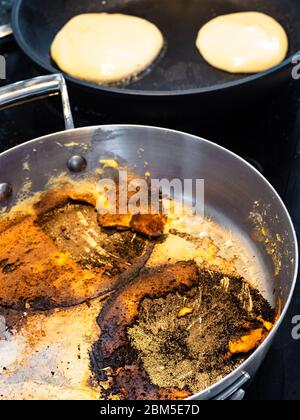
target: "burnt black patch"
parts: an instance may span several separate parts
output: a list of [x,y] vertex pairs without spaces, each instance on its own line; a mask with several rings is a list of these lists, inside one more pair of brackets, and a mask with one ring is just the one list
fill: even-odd
[[[115,394],[124,399],[148,399],[154,397],[160,399],[179,399],[202,391],[230,373],[244,361],[250,354],[229,354],[229,342],[246,335],[252,330],[264,328],[259,318],[269,322],[274,322],[275,312],[261,294],[241,277],[225,276],[221,273],[198,269],[196,280],[192,263],[180,263],[173,266],[160,267],[147,272],[120,290],[117,296],[113,296],[108,302],[98,318],[102,333],[91,354],[91,365],[101,384],[103,369],[109,367],[111,372],[104,377],[112,383],[107,397]],[[131,311],[133,306],[138,309],[138,315],[126,316],[126,306]],[[186,315],[179,316],[181,308],[188,308]],[[156,293],[150,285],[151,281],[157,286]],[[183,277],[187,274],[192,276],[189,281]],[[170,276],[170,269],[175,277]]]

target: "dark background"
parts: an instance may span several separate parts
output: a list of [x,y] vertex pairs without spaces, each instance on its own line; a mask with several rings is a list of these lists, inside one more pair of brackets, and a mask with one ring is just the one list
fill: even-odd
[[[262,98],[257,104],[230,115],[216,115],[211,123],[200,117],[188,123],[179,119],[176,123],[161,120],[159,125],[182,130],[214,141],[241,155],[262,172],[270,181],[281,195],[290,210],[298,235],[300,235],[300,81],[290,80],[270,97]],[[246,398],[250,400],[300,400],[300,341],[294,341],[291,336],[293,326],[292,319],[295,315],[300,315],[300,284],[299,281],[290,310],[270,352],[258,375],[248,390]],[[63,129],[63,120],[59,112],[60,108],[59,99],[54,98],[31,104],[12,110],[2,111],[0,115],[0,152],[30,139]],[[39,74],[28,59],[19,50],[12,42],[9,46],[0,44],[0,52],[7,57],[7,80],[0,85],[29,78]],[[77,107],[73,108],[76,127],[87,125],[107,123],[134,123],[134,116],[131,118],[106,114],[104,106],[91,113]],[[0,23],[7,23],[9,19],[9,7],[13,0],[0,0]]]

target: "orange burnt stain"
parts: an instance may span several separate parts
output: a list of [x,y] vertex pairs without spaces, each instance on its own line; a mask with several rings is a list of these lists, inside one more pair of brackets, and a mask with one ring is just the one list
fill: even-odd
[[[134,196],[134,192],[127,191],[127,197],[126,214],[121,214],[120,204],[121,192],[120,185],[117,185],[116,192],[116,202],[110,212],[110,203],[106,204],[106,199],[100,195],[97,202],[97,208],[99,213],[98,220],[99,225],[103,228],[114,228],[122,230],[131,230],[139,234],[145,235],[150,238],[157,238],[163,235],[165,226],[167,222],[167,216],[163,214],[162,207],[157,214],[152,212],[151,206],[148,202],[148,211],[146,214],[142,212],[137,214],[133,214],[129,211],[128,206],[129,200]],[[150,200],[151,196],[149,188],[148,199]]]
[[27,217],[7,230],[1,233],[0,261],[5,261],[0,271],[0,281],[1,285],[0,296],[0,301],[2,305],[17,308],[21,305],[27,309],[33,306],[38,299],[42,299],[46,305],[55,306],[66,306],[84,301],[87,297],[92,297],[98,292],[99,282],[103,274],[103,269],[97,269],[93,273],[82,268],[67,254],[60,251],[52,239],[37,226],[33,217]]
[[[73,203],[93,208],[96,204],[96,197],[93,193],[81,194],[72,191],[50,190],[41,194],[39,200],[30,209],[29,215],[19,214],[13,218],[4,218],[0,220],[0,305],[20,310],[46,310],[58,307],[70,307],[113,291],[117,283],[125,278],[132,276],[134,271],[142,267],[152,251],[153,246],[150,242],[143,240],[136,241],[131,246],[132,250],[137,242],[136,254],[132,255],[130,263],[126,264],[118,253],[118,249],[122,255],[122,247],[128,238],[112,239],[109,234],[103,233],[98,242],[93,241],[98,248],[104,247],[102,252],[106,252],[104,248],[115,240],[114,251],[117,256],[113,255],[118,265],[116,269],[112,266],[111,259],[100,261],[91,267],[80,263],[77,257],[62,249],[57,241],[57,237],[52,237],[44,228],[44,223],[53,219],[53,211],[64,208]],[[101,231],[97,223],[97,216],[95,212],[95,226]],[[70,230],[74,232],[75,226],[70,226]],[[87,229],[83,225],[82,230]],[[62,226],[61,235],[64,232]]]
[[272,331],[273,327],[274,327],[273,323],[265,321],[261,316],[257,318],[258,321],[262,323],[264,327],[268,332]]
[[229,346],[229,350],[232,355],[235,354],[246,354],[256,349],[260,345],[263,340],[265,336],[265,332],[262,328],[261,329],[257,329],[250,332],[249,334],[242,337],[236,340],[234,340],[230,341]]
[[135,232],[146,236],[150,238],[157,238],[163,235],[164,231],[164,227],[166,223],[166,217],[163,215],[147,214],[149,215],[140,214],[142,215],[132,215],[128,214],[124,215],[114,214],[106,214],[102,215],[98,214],[98,221],[99,225],[103,228],[116,228],[122,230],[127,230],[129,229]]
[[187,316],[193,313],[194,311],[194,309],[192,308],[188,308],[187,307],[180,309],[180,310],[177,315],[178,318],[182,318]]

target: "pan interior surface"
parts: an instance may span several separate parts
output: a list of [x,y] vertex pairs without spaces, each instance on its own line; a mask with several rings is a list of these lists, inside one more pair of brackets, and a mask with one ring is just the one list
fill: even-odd
[[[238,157],[209,142],[174,131],[136,126],[106,126],[80,129],[52,135],[21,146],[1,155],[0,178],[8,177],[14,187],[12,202],[2,209],[4,213],[22,197],[30,185],[30,194],[47,189],[61,172],[65,177],[67,160],[74,155],[84,155],[88,163],[88,170],[84,175],[68,175],[77,184],[99,169],[99,161],[106,162],[114,160],[123,165],[129,162],[138,174],[142,175],[149,170],[153,178],[205,179],[206,183],[205,189],[206,217],[205,225],[189,226],[189,234],[199,232],[198,240],[204,240],[213,233],[219,249],[213,248],[213,252],[225,256],[229,253],[239,254],[236,246],[231,250],[231,241],[240,244],[243,257],[238,268],[242,276],[259,289],[273,307],[281,300],[283,312],[287,306],[293,285],[297,263],[295,235],[287,214],[277,195],[262,177]],[[99,390],[96,384],[90,382],[91,368],[91,352],[101,333],[101,323],[96,323],[103,308],[103,300],[95,299],[89,303],[48,312],[28,312],[19,319],[18,313],[1,309],[0,322],[5,321],[8,329],[0,338],[1,366],[7,369],[0,379],[0,389],[4,397],[31,398],[95,399],[99,398]],[[168,250],[167,243],[162,243],[156,253],[162,265],[164,256],[170,258],[168,252],[162,253],[162,249]],[[147,264],[157,265],[154,254]],[[174,153],[170,157],[170,147]]]
[[[144,260],[143,268],[118,286],[111,284],[106,290],[113,290],[112,300],[97,298],[98,293],[92,292],[96,296],[82,304],[86,283],[76,286],[77,278],[67,290],[59,284],[60,275],[55,282],[56,294],[51,294],[51,285],[42,280],[38,290],[26,280],[26,289],[22,289],[23,297],[29,289],[37,292],[37,299],[27,299],[24,307],[12,304],[8,307],[0,306],[0,320],[7,328],[5,335],[0,336],[1,368],[5,371],[0,380],[0,392],[4,399],[9,394],[13,399],[16,391],[23,399],[40,398],[94,398],[109,399],[109,395],[118,395],[122,399],[183,399],[204,390],[229,374],[247,359],[247,353],[237,355],[228,351],[232,339],[242,334],[248,335],[250,331],[258,332],[260,341],[266,339],[270,330],[264,329],[262,322],[268,322],[273,328],[275,303],[265,286],[271,285],[266,268],[259,259],[259,251],[249,246],[238,235],[238,229],[224,218],[217,220],[208,209],[206,219],[194,217],[174,219],[170,215],[165,238],[154,245],[149,258]],[[36,229],[40,228],[55,241],[61,251],[65,250],[86,268],[99,259],[87,249],[86,233],[98,232],[94,219],[93,209],[83,204],[83,195],[74,195],[77,190],[94,191],[95,183],[86,181],[81,187],[64,184],[60,178],[52,181],[55,189],[74,190],[72,196],[81,202],[61,206],[62,200],[57,201],[58,209],[45,212],[44,206],[53,208],[50,199],[51,193],[47,193],[34,204],[34,209],[42,209]],[[123,324],[115,321],[131,299],[132,291],[140,295],[141,306],[134,324],[128,333],[128,340],[120,341]],[[18,276],[19,267],[14,265],[13,272],[2,254],[1,281]],[[137,242],[137,235],[128,232],[127,249],[122,252],[123,258],[130,253],[129,245]],[[103,355],[100,343],[104,346],[117,347],[110,358]],[[194,348],[199,332],[205,345],[200,349]],[[31,209],[31,201],[23,203],[15,210]],[[1,304],[10,296],[7,290],[1,291]],[[145,361],[145,372],[137,367],[139,358]],[[152,357],[143,344],[147,339],[152,347]],[[107,390],[108,382],[116,376],[116,384]],[[56,305],[55,311],[48,302],[49,294]],[[187,378],[182,377],[182,368],[188,368]],[[27,264],[18,253],[19,264]],[[95,285],[100,278],[100,273],[92,280]],[[30,247],[25,249],[30,259],[32,252]],[[124,383],[125,393],[117,390]],[[187,282],[187,291],[179,285]],[[269,304],[261,296],[270,296]],[[183,332],[186,328],[192,332],[186,336]],[[149,282],[153,291],[149,299]],[[166,366],[163,373],[159,368],[162,364]],[[70,304],[58,305],[70,299]],[[37,261],[29,260],[34,268]],[[78,288],[81,292],[79,297],[75,293]],[[208,327],[213,338],[209,340]],[[17,379],[18,386],[10,384]],[[77,232],[81,225],[88,226]],[[181,307],[184,314],[177,315]],[[189,384],[189,391],[185,390],[185,384]],[[125,369],[121,360],[127,361]],[[187,356],[192,349],[194,356]],[[77,241],[75,249],[72,237]],[[52,246],[48,242],[46,252]],[[207,267],[211,269],[203,270],[199,266]],[[16,237],[15,242],[20,244],[20,239]],[[174,286],[174,277],[179,284]],[[200,313],[202,322],[198,326]],[[131,359],[132,352],[138,354]],[[113,261],[112,253],[108,261]],[[70,219],[71,229],[66,218]],[[107,340],[107,327],[110,332]]]
[[[42,5],[39,0],[26,1],[20,0],[16,2],[13,18],[14,31],[18,42],[28,55],[41,66],[51,72],[57,72],[49,53],[51,44],[56,34],[69,19],[81,13],[102,12],[123,13],[148,19],[160,29],[166,39],[166,50],[159,60],[149,70],[126,86],[119,86],[120,92],[155,93],[199,90],[242,80],[244,76],[230,74],[211,67],[200,55],[195,45],[197,34],[201,26],[216,16],[230,13],[248,11],[256,11],[265,13],[276,19],[286,29],[289,40],[289,56],[295,54],[299,49],[300,29],[297,18],[300,12],[300,4],[293,0],[246,0],[242,1],[234,0],[171,0],[119,0],[103,2],[76,0],[45,0]],[[83,85],[96,88],[111,89],[106,87],[83,82],[79,82]],[[72,81],[79,81],[68,77]]]

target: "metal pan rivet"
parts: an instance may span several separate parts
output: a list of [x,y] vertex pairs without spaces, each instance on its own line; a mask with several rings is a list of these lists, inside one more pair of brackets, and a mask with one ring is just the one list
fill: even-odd
[[7,201],[5,200],[9,199],[12,194],[12,188],[10,184],[8,183],[0,183],[0,202]]
[[74,156],[70,158],[67,165],[69,170],[72,172],[77,173],[79,173],[85,170],[87,166],[87,162],[85,158],[81,156]]

